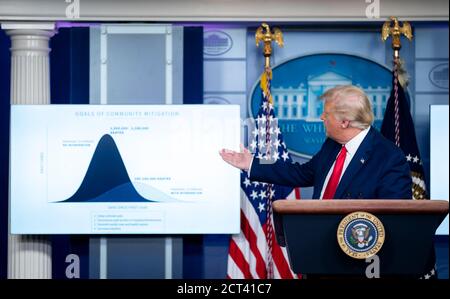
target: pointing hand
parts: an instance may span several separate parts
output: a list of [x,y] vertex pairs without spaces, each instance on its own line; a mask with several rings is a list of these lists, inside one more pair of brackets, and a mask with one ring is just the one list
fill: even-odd
[[219,153],[224,161],[225,161],[235,167],[243,170],[248,171],[252,160],[253,156],[241,143],[240,148],[241,152],[240,153],[238,152],[226,149],[222,149]]

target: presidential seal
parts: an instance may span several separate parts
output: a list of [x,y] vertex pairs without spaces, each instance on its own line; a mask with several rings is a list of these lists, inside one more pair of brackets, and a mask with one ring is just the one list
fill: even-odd
[[385,236],[384,226],[380,220],[375,216],[366,212],[358,211],[350,214],[343,218],[338,227],[337,234],[337,239],[341,249],[349,256],[356,259],[365,259],[375,255],[381,248],[384,242]]

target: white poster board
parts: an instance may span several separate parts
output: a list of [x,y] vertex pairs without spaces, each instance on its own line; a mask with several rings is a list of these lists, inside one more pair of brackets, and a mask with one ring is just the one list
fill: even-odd
[[[431,105],[430,108],[430,195],[431,199],[449,200],[449,105]],[[449,218],[448,215],[439,227],[436,232],[437,235],[448,235],[449,231]]]
[[238,105],[13,105],[11,109],[10,228],[12,234],[197,234],[238,233],[240,229],[240,172],[223,161],[218,153],[221,148],[238,149],[240,140],[240,113]]

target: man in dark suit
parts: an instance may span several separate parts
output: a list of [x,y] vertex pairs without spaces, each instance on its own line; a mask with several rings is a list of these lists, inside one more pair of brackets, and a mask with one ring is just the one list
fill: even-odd
[[319,152],[309,161],[303,164],[295,163],[289,164],[280,162],[268,163],[253,156],[249,151],[242,147],[240,153],[228,150],[223,150],[219,153],[225,161],[238,168],[249,171],[250,180],[259,181],[295,187],[301,187],[314,186],[313,198],[320,199],[343,199],[347,198],[374,199],[412,199],[411,189],[412,183],[409,166],[403,152],[371,126],[374,118],[370,103],[363,89],[349,85],[336,87],[327,91],[322,97],[324,101],[324,110],[321,116],[326,130],[327,138]]

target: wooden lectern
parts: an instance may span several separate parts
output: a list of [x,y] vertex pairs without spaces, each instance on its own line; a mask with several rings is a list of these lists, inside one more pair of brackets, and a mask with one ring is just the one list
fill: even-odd
[[404,276],[413,277],[418,277],[428,271],[430,256],[434,255],[433,237],[437,228],[447,215],[449,208],[449,202],[442,200],[278,200],[273,203],[275,231],[279,244],[287,248],[291,268],[295,273],[312,274],[327,276],[340,276],[365,277],[366,269],[371,262],[364,259],[355,259],[344,253],[337,240],[337,230],[342,219],[350,213],[360,211],[372,214],[378,218],[383,224],[385,238],[382,246],[378,253],[380,269],[380,277]]

